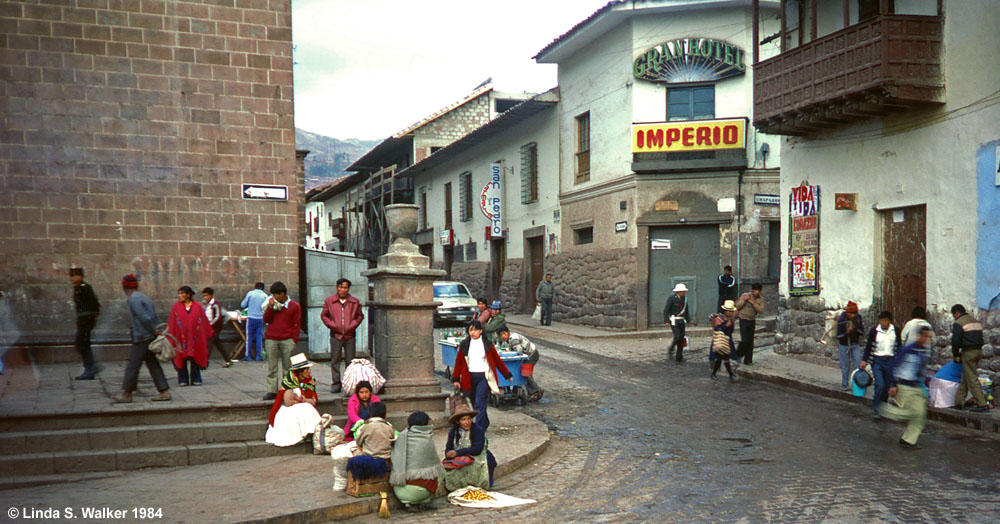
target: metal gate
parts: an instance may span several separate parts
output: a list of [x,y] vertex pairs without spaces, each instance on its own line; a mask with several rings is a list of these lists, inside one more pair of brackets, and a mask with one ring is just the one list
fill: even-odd
[[302,306],[306,313],[306,331],[309,335],[309,358],[330,358],[329,330],[323,323],[320,316],[326,298],[336,294],[336,281],[342,277],[351,281],[351,295],[355,296],[361,304],[365,318],[356,331],[357,349],[358,353],[366,352],[370,355],[369,337],[368,280],[360,274],[369,268],[367,260],[346,253],[321,251],[305,248],[299,248],[303,251],[301,259],[304,265],[301,273],[304,277],[302,299]]
[[672,294],[673,286],[683,282],[689,290],[686,295],[690,319],[693,324],[704,324],[709,314],[715,311],[717,304],[717,295],[714,285],[720,261],[719,234],[718,225],[706,226],[683,226],[650,228],[649,271],[648,282],[649,288],[648,301],[650,326],[660,326],[664,325],[663,312],[666,301]]

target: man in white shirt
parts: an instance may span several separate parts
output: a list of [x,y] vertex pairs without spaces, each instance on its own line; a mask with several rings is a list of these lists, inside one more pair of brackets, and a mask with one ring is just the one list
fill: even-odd
[[918,306],[913,309],[911,313],[911,319],[903,327],[901,333],[901,346],[905,347],[917,341],[923,328],[929,328],[933,330],[932,326],[926,319],[926,312],[924,308]]
[[892,378],[891,361],[900,347],[900,333],[892,323],[893,318],[891,313],[883,310],[878,317],[878,324],[869,331],[868,339],[862,360],[858,368],[862,369],[871,366],[875,384],[873,400],[873,420],[877,421],[881,419],[879,412],[880,405],[888,400],[888,393]]

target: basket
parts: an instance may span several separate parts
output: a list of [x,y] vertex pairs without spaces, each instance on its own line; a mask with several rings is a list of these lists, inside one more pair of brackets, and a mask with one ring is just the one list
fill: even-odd
[[390,483],[388,474],[367,479],[356,480],[351,472],[348,472],[346,494],[356,497],[361,497],[376,494],[383,491],[392,491],[392,487]]

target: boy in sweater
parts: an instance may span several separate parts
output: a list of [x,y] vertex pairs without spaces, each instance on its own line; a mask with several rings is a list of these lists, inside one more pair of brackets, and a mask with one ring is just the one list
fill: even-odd
[[[277,281],[270,287],[271,297],[264,303],[263,322],[268,325],[265,337],[265,347],[268,361],[267,392],[264,396],[263,400],[273,400],[276,396],[278,389],[278,378],[285,375],[291,367],[290,360],[299,339],[301,327],[301,307],[287,296],[287,288],[282,282]],[[279,373],[279,362],[282,366]]]
[[369,409],[370,416],[358,431],[356,442],[362,454],[381,459],[391,459],[392,447],[395,437],[395,431],[389,422],[385,420],[386,408],[382,402],[373,402]]

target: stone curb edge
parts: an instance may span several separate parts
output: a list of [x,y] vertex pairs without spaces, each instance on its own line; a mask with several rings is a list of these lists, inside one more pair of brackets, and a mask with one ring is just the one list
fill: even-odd
[[[744,366],[740,366],[735,373],[743,378],[771,383],[805,392],[839,400],[843,400],[859,404],[866,404],[870,401],[862,397],[856,397],[851,394],[777,375],[770,374],[748,369]],[[989,433],[1000,434],[1000,420],[988,415],[982,415],[949,409],[928,408],[928,419],[957,425]]]
[[[337,521],[377,512],[381,501],[380,496],[371,496],[359,499],[352,503],[320,507],[292,513],[267,518],[238,521],[238,524],[295,524],[303,522],[314,522]],[[498,464],[494,474],[494,478],[501,478],[514,472],[539,457],[549,447],[551,436],[546,425],[536,419],[528,417],[538,426],[537,430],[544,432],[545,438],[531,449],[525,453],[508,461]],[[401,510],[403,506],[390,491],[388,499],[391,510]]]

